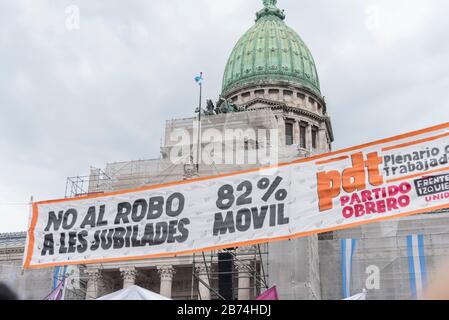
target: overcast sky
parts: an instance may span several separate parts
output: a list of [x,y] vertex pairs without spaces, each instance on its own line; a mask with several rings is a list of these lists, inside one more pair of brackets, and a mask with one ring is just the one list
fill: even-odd
[[[129,0],[0,0],[0,232],[26,231],[29,211],[25,204],[33,194],[36,201],[64,197],[66,176],[88,174],[90,166],[103,167],[109,162],[154,158],[158,156],[165,120],[192,116],[197,99],[197,87],[192,78],[200,71],[205,72],[205,97],[216,100],[220,91],[223,70],[229,54],[238,39],[254,22],[254,13],[261,8],[262,0]],[[334,150],[449,121],[449,0],[278,0],[278,6],[287,10],[287,23],[299,33],[314,55],[320,76],[322,92],[326,97],[336,137]],[[73,5],[80,10],[79,30],[72,25]]]

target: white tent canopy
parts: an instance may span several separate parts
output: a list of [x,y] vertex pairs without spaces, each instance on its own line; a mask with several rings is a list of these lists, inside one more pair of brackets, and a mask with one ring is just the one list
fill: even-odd
[[367,292],[365,288],[362,293],[358,294],[348,298],[344,299],[345,300],[367,300]]
[[132,286],[107,295],[97,299],[98,300],[171,300],[158,294],[135,285]]

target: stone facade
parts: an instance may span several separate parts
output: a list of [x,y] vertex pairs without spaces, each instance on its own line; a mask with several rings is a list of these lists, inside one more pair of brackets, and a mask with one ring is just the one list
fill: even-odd
[[[280,299],[315,299],[338,300],[342,299],[341,249],[339,240],[351,238],[357,239],[357,248],[354,255],[352,285],[352,294],[360,293],[367,285],[372,268],[379,270],[379,287],[367,291],[367,300],[395,300],[412,299],[406,243],[406,237],[411,234],[424,234],[424,249],[427,265],[428,277],[432,278],[436,270],[449,256],[449,211],[431,214],[421,215],[366,225],[351,229],[335,232],[330,239],[319,239],[311,237],[291,242],[287,247],[285,242],[274,243],[270,248],[269,256],[273,256],[267,264],[269,285],[278,285],[282,293]],[[78,291],[72,286],[68,292],[67,299],[93,299],[135,283],[150,290],[170,296],[174,299],[191,299],[193,290],[193,298],[206,300],[214,296],[208,288],[197,283],[192,288],[192,257],[186,257],[111,264],[81,266],[80,277],[83,283]],[[26,233],[0,234],[0,281],[5,282],[24,299],[42,299],[50,292],[53,279],[54,269],[30,270],[22,272],[21,264]],[[237,297],[241,299],[255,298],[253,292],[248,292],[248,269],[239,265],[237,269],[242,275],[239,280]],[[195,265],[205,282],[209,281],[203,263]]]
[[49,294],[51,290],[53,270],[49,269],[37,270],[30,270],[22,271],[22,262],[26,238],[26,233],[10,233],[8,234],[0,234],[0,281],[11,287],[18,295],[22,299],[42,299]]

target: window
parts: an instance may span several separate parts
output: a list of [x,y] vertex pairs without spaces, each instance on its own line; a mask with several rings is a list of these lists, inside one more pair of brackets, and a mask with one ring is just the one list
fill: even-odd
[[285,127],[286,133],[285,131],[286,139],[286,145],[293,145],[293,123],[289,122],[286,122]]
[[307,147],[307,140],[306,136],[307,130],[307,125],[303,123],[301,123],[300,126],[300,147],[306,149]]
[[293,96],[293,91],[288,90],[284,90],[283,93],[283,98],[287,101],[291,101]]
[[263,97],[265,95],[265,91],[263,90],[256,90],[255,93],[256,96],[259,97]]
[[317,144],[318,132],[318,128],[314,126],[312,128],[312,147],[313,149],[317,149]]

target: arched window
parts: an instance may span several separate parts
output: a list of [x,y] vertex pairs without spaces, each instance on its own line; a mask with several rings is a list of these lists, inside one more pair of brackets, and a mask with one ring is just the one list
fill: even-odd
[[294,120],[289,120],[288,118],[285,123],[285,129],[286,145],[293,145],[293,132]]

